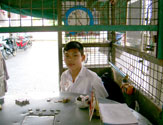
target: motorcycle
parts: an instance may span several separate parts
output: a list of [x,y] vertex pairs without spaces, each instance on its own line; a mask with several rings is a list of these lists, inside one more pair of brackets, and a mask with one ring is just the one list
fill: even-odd
[[20,49],[24,49],[25,51],[28,47],[32,46],[31,36],[27,36],[23,37],[24,36],[18,36],[16,43],[17,47]]
[[7,38],[5,39],[0,41],[0,49],[2,54],[4,58],[5,59],[9,59],[7,58],[11,55],[16,56],[17,48],[15,43],[15,39],[11,38]]

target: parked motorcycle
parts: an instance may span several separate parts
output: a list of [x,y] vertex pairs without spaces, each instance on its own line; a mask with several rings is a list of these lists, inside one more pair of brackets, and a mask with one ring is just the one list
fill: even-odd
[[16,56],[17,51],[16,42],[15,44],[15,39],[11,38],[7,38],[5,39],[0,41],[0,49],[2,54],[4,58],[5,59],[9,59],[7,58],[11,55]]
[[19,49],[24,49],[25,51],[28,47],[32,46],[31,36],[27,36],[23,37],[24,36],[18,36],[17,41],[16,39],[16,44]]

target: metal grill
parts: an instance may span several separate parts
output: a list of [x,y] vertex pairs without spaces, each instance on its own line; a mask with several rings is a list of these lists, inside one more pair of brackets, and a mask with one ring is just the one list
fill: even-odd
[[[6,19],[2,20],[2,18],[0,21],[2,25],[0,26],[3,27],[24,27],[29,26],[29,27],[44,26],[52,26],[57,25],[57,21],[48,19],[33,17],[29,16],[25,16],[17,14],[16,14],[9,12],[4,11],[4,14],[6,15],[4,15]],[[9,18],[7,16],[8,14]]]
[[[156,0],[88,0],[73,0],[75,1],[69,0],[71,1],[62,0],[61,3],[61,16],[64,22],[66,19],[66,15],[65,15],[68,10],[76,6],[80,6],[78,7],[81,8],[83,7],[88,9],[84,10],[86,12],[91,11],[89,12],[93,15],[89,18],[88,14],[82,15],[80,14],[84,12],[78,12],[71,15],[70,15],[69,19],[73,20],[74,23],[70,24],[71,25],[82,25],[83,22],[79,22],[80,20],[84,22],[86,18],[88,22],[93,19],[93,24],[91,25],[157,25],[158,23],[158,1]],[[33,0],[29,1],[25,1],[26,5],[23,4],[24,0],[20,0],[18,6],[14,6],[13,8],[10,8],[10,5],[15,5],[13,0],[6,3],[4,1],[4,3],[8,5],[6,6],[1,5],[1,8],[6,10],[2,10],[1,14],[3,15],[4,14],[3,18],[0,21],[7,24],[5,25],[1,25],[1,27],[12,27],[16,26],[20,27],[25,26],[58,26],[57,19],[58,10],[57,6],[59,6],[56,0],[51,0],[52,2],[50,3],[43,0],[39,4],[38,2]],[[13,14],[13,12],[19,13],[17,14]],[[63,26],[66,23],[62,23]],[[26,22],[28,24],[23,24]],[[50,21],[50,23],[46,22]],[[37,14],[40,13],[39,15]]]
[[128,50],[127,48],[125,49],[119,48],[121,47],[116,47],[116,66],[121,69],[121,70],[124,74],[128,74],[130,79],[131,79],[137,88],[145,93],[145,94],[153,99],[155,103],[160,104],[162,104],[163,102],[163,64],[158,62],[158,60],[154,58],[151,58],[151,56],[144,53],[140,53],[140,52],[134,49],[132,50],[133,49]]
[[[26,32],[41,31],[58,31],[59,36],[58,38],[59,52],[61,55],[59,56],[62,60],[60,60],[60,70],[65,66],[63,60],[62,51],[64,44],[72,40],[76,40],[84,44],[84,50],[87,57],[85,63],[86,66],[91,67],[103,67],[108,66],[108,62],[110,61],[110,49],[108,43],[112,42],[118,45],[124,46],[121,49],[116,45],[116,56],[115,62],[116,66],[122,69],[125,74],[129,74],[130,78],[139,89],[142,90],[159,104],[163,103],[163,92],[162,87],[163,83],[162,79],[163,75],[163,68],[162,63],[155,58],[157,49],[158,37],[158,27],[159,23],[158,16],[159,4],[158,0],[68,0],[41,0],[41,2],[38,0],[29,0],[31,1],[24,0],[20,0],[16,7],[16,3],[12,0],[4,1],[6,0],[1,0],[6,6],[2,4],[0,14],[2,15],[0,19],[0,32],[24,32],[24,29]],[[122,49],[124,47],[130,47],[137,49],[137,51],[132,50],[131,52],[129,48],[125,49]],[[76,12],[74,7],[78,7],[78,10]],[[20,14],[13,14],[14,12]],[[142,51],[144,54],[142,57]],[[13,8],[9,7],[12,6]]]
[[[107,37],[107,32],[105,31],[100,31],[100,33],[99,35],[92,33],[91,35],[89,34],[85,34],[82,36],[77,35],[73,36],[67,36],[66,33],[64,33],[62,34],[63,40],[63,44],[62,46],[70,41],[78,41],[82,43],[84,47],[84,51],[86,58],[84,64],[86,66],[92,68],[104,67],[108,67],[108,57],[109,51]],[[65,68],[66,66],[63,60],[63,67]],[[77,34],[81,34],[79,33],[77,32]]]
[[[145,93],[145,94],[153,99],[155,103],[159,104],[163,104],[163,68],[162,64],[156,63],[151,56],[156,57],[156,47],[158,32],[156,31],[126,31],[120,30],[122,31],[114,31],[116,32],[108,31],[102,31],[94,32],[96,31],[82,32],[75,32],[73,35],[69,34],[71,32],[65,32],[63,39],[65,39],[64,43],[65,43],[71,40],[77,40],[84,44],[85,49],[85,53],[87,57],[85,64],[86,66],[97,67],[104,66],[102,67],[108,66],[109,57],[109,53],[108,42],[112,41],[119,45],[131,47],[137,49],[137,51],[128,49],[124,50],[125,49],[116,48],[116,54],[115,65],[122,70],[123,74],[128,74],[133,82],[137,88]],[[72,2],[67,6],[65,2],[62,7],[65,8],[62,13],[63,19],[67,10],[75,5],[81,5],[87,7],[92,13],[94,17],[94,25],[127,25],[131,26],[131,27],[135,25],[139,26],[144,25],[158,25],[158,1],[154,0],[132,0],[130,1],[120,0],[116,3],[96,1],[91,7],[88,3],[80,3]],[[82,25],[79,21],[69,25]],[[82,21],[85,18],[74,16],[73,19],[77,18]],[[140,54],[133,54],[136,53],[142,53],[143,51],[144,55],[140,57]],[[68,25],[65,22],[64,25]],[[147,52],[148,56],[145,55]],[[145,56],[146,58],[142,57]]]

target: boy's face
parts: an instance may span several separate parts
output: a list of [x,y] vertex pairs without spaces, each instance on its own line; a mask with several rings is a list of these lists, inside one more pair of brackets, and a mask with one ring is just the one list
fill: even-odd
[[82,56],[78,49],[71,49],[69,50],[64,52],[64,60],[67,66],[70,70],[79,70],[80,69],[82,65],[82,61],[84,61],[85,57],[83,54]]

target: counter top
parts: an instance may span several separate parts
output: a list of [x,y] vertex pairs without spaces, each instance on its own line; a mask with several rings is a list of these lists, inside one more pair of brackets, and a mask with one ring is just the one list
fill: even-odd
[[[97,125],[102,124],[100,117],[94,116],[93,117],[91,121],[89,121],[89,108],[83,109],[78,108],[76,104],[75,103],[75,98],[79,96],[81,94],[69,93],[58,93],[58,95],[49,98],[33,99],[32,98],[26,100],[30,103],[22,106],[13,99],[6,99],[4,100],[4,104],[2,105],[2,109],[0,112],[0,125],[55,125],[74,125],[81,124],[85,125],[87,124],[92,125],[90,124]],[[141,115],[135,111],[131,109],[134,116],[138,119],[139,125],[150,125],[151,123],[145,118]],[[99,97],[99,102],[102,103],[115,103],[117,102],[111,100],[100,98]],[[69,99],[65,102],[62,101],[66,99]],[[24,100],[25,100],[27,99],[25,97]]]

